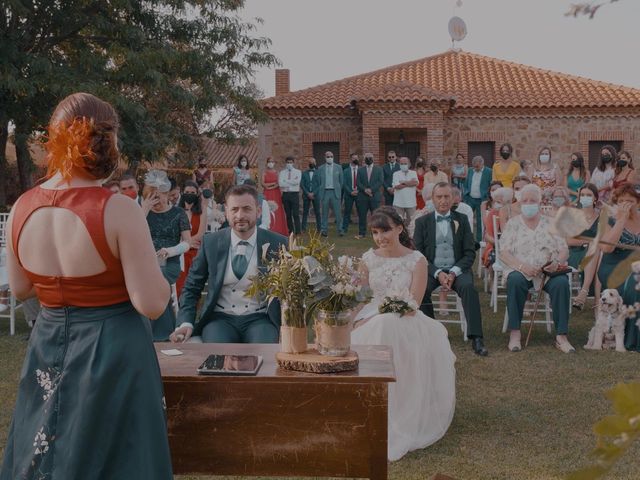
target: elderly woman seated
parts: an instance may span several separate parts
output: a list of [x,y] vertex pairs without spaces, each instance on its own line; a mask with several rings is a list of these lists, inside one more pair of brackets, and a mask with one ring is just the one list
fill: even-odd
[[[510,338],[508,347],[511,352],[521,351],[521,336],[520,327],[526,300],[530,288],[534,287],[538,288],[544,280],[544,272],[551,273],[556,272],[561,264],[568,259],[568,247],[564,240],[550,233],[551,219],[540,212],[542,192],[538,186],[530,184],[523,187],[521,191],[521,214],[514,217],[508,222],[500,240],[500,259],[505,269],[504,274],[507,280],[507,309],[509,320]],[[567,339],[569,314],[570,289],[568,277],[564,274],[548,278],[544,286],[544,291],[550,295],[552,311],[556,332],[556,347],[565,353],[576,352]]]

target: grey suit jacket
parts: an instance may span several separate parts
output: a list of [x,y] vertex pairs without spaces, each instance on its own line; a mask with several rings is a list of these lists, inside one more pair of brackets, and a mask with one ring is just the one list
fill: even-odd
[[[339,200],[341,199],[343,180],[343,168],[337,164],[333,164],[333,185],[334,189],[332,193]],[[328,171],[326,163],[318,169],[320,183],[319,199],[324,198]],[[326,193],[330,194],[331,190]]]
[[[177,321],[177,325],[186,322],[194,324],[193,336],[200,335],[204,326],[214,319],[214,311],[222,288],[231,246],[231,228],[226,228],[204,236],[202,245],[189,271],[181,294],[179,303],[180,307]],[[268,244],[266,257],[267,261],[277,256],[281,245],[287,245],[287,238],[281,235],[261,228],[257,228],[257,239],[258,271],[263,272],[267,269],[262,256],[263,245]],[[272,301],[268,306],[267,315],[277,328],[280,324],[280,305],[278,301]],[[197,305],[203,290],[208,281],[208,289],[206,299],[201,311],[200,319],[195,323]]]

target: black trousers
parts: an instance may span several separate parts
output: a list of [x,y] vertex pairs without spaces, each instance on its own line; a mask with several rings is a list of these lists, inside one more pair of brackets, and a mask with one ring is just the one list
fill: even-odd
[[282,192],[282,201],[285,212],[286,219],[289,232],[299,234],[301,229],[300,223],[299,206],[299,192]]
[[357,196],[353,196],[349,193],[347,194],[343,194],[344,203],[342,231],[346,233],[351,220],[351,215],[354,205],[357,211],[357,204],[356,202]]
[[[481,309],[478,294],[474,286],[472,273],[468,271],[463,273],[455,279],[452,288],[461,299],[463,310],[465,314],[467,323],[467,335],[471,338],[478,337],[483,338],[482,326]],[[428,316],[434,319],[434,310],[431,296],[434,290],[440,286],[440,281],[429,274],[426,292],[420,310]]]
[[309,199],[303,192],[303,202],[302,225],[302,230],[307,231],[308,219],[311,207],[312,208],[316,221],[316,230],[319,232],[321,228],[320,200],[316,197],[313,199]]
[[378,208],[379,204],[379,200],[374,196],[369,196],[365,194],[359,193],[357,199],[357,207],[359,222],[359,236],[366,236],[367,232],[367,217],[368,213],[373,211]]

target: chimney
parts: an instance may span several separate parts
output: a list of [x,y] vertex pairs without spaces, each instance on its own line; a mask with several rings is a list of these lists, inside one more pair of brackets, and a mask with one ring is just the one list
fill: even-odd
[[290,73],[289,69],[276,69],[275,74],[275,95],[279,96],[290,92]]

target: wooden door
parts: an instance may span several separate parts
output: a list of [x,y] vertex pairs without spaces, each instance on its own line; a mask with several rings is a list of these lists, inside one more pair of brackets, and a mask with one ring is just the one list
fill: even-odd
[[468,142],[468,151],[467,162],[470,167],[472,160],[475,156],[481,155],[484,159],[484,165],[487,167],[492,168],[494,162],[495,148],[495,142]]
[[334,156],[334,164],[340,164],[340,142],[313,142],[313,156],[316,160],[318,167],[325,163],[325,153],[330,150]]
[[591,173],[599,163],[600,159],[600,151],[603,146],[609,145],[615,148],[618,153],[623,149],[623,141],[589,141],[589,149],[588,168]]

